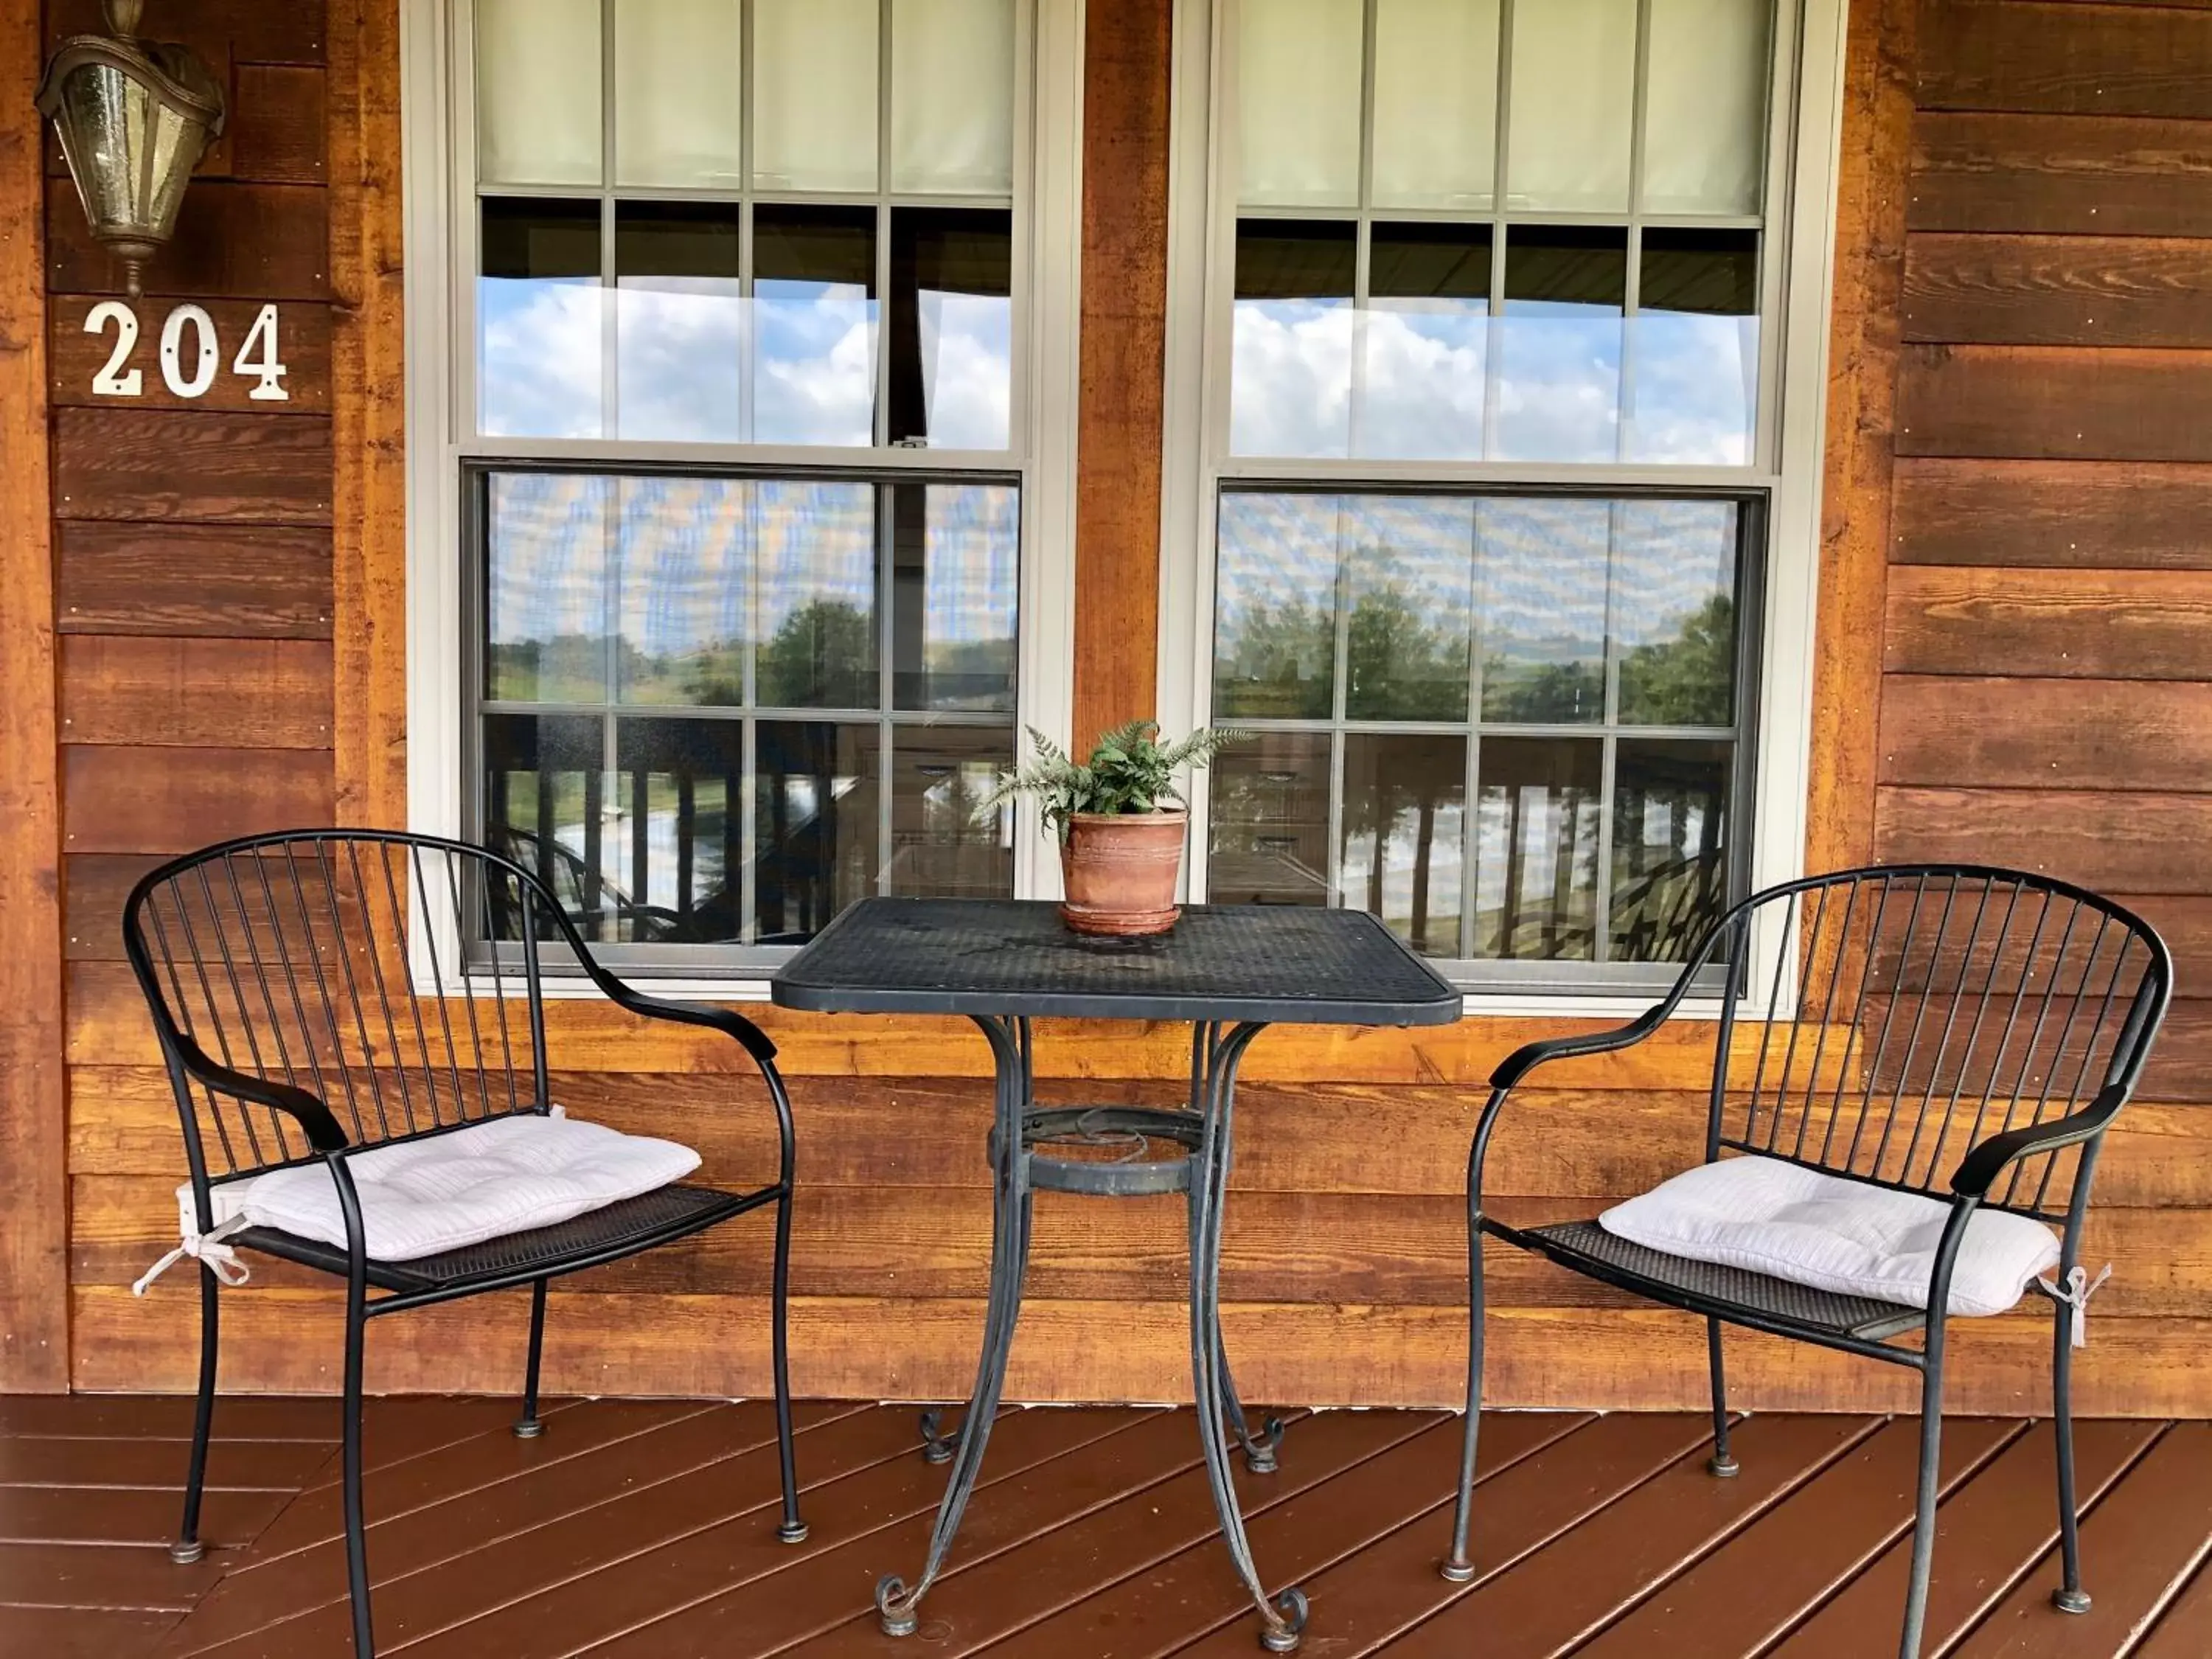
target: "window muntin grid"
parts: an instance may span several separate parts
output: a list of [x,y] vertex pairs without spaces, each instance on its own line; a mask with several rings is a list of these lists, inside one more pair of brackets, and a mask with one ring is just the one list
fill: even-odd
[[[580,349],[572,401],[539,398],[528,419],[478,422],[500,397],[482,356],[487,282],[472,284],[477,350],[458,365],[467,675],[465,833],[527,836],[554,884],[611,957],[653,972],[756,971],[863,891],[1010,894],[1014,884],[1010,815],[975,826],[968,806],[1012,757],[1021,640],[1016,617],[1028,456],[1023,401],[1030,97],[1019,64],[1034,22],[1026,0],[478,0],[462,11],[464,80],[460,246],[469,265],[566,290]],[[846,586],[866,597],[790,672],[777,672],[774,612],[806,604],[808,548],[737,568],[705,547],[670,550],[655,597],[608,575],[598,678],[504,684],[491,558],[494,477],[595,476],[606,491],[740,483],[855,489],[878,509]],[[486,118],[485,16],[503,9],[557,37],[562,13],[589,14],[596,156],[564,171],[499,164],[496,146],[468,142]],[[690,40],[666,96],[695,94],[725,53],[718,142],[684,148],[688,123],[661,121],[636,42]],[[746,620],[691,664],[642,667],[624,642],[657,604]],[[824,398],[784,371],[810,362],[775,341],[840,307],[841,398]],[[623,829],[688,788],[690,811],[720,822],[684,856]],[[854,832],[823,856],[777,860],[778,836],[815,818],[824,778]],[[517,747],[563,762],[546,790],[556,823],[541,826],[533,781],[512,811]],[[851,82],[865,143],[836,141],[829,82]],[[667,366],[712,359],[712,396],[671,398]],[[939,504],[988,501],[963,532]],[[660,903],[672,881],[699,902]],[[591,102],[569,84],[564,118]],[[768,72],[806,57],[808,76]],[[545,40],[521,58],[545,67]]]

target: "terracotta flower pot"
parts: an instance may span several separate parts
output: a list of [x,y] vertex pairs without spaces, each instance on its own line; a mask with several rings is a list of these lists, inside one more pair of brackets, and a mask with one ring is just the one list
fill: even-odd
[[1188,812],[1178,809],[1145,814],[1074,814],[1061,851],[1066,897],[1060,910],[1069,928],[1082,933],[1122,936],[1155,934],[1170,930],[1180,915],[1175,896],[1188,824]]

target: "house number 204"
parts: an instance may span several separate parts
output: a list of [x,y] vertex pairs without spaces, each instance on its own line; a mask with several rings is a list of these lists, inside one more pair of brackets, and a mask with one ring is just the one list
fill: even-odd
[[[179,398],[196,399],[204,396],[214,384],[222,355],[216,324],[205,308],[186,302],[172,308],[162,325],[158,351],[160,373],[169,392]],[[125,302],[110,300],[94,306],[85,318],[84,332],[100,335],[112,327],[116,337],[104,367],[93,377],[92,390],[96,396],[132,398],[143,395],[143,371],[129,364],[142,331],[136,313]],[[279,307],[273,302],[261,306],[231,362],[232,373],[255,381],[246,395],[253,401],[289,401],[289,394],[282,383],[288,371],[279,356]]]

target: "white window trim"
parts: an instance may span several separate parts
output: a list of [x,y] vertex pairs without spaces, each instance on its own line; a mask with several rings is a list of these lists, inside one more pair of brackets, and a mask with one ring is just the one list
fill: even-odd
[[[418,833],[460,837],[465,821],[461,459],[474,435],[455,354],[471,353],[472,274],[459,268],[456,214],[475,192],[459,124],[471,109],[465,85],[470,0],[400,0],[403,208],[405,234],[406,613],[408,828]],[[1079,383],[1084,0],[1034,0],[1030,75],[1018,78],[1018,120],[1028,125],[1027,231],[1015,252],[1025,285],[1024,383],[1013,389],[1024,437],[1023,498],[1017,732],[1030,724],[1066,743],[1072,726],[1077,406]],[[1014,829],[1015,892],[1026,896],[1058,897],[1060,876],[1029,803],[1019,805]],[[756,971],[653,981],[655,994],[724,1000],[764,1000],[768,981]],[[432,948],[447,964],[462,959],[455,918],[416,915],[416,971],[427,983]],[[634,447],[641,459],[730,459],[726,447],[643,444]],[[583,981],[549,975],[548,997],[597,995]],[[907,464],[937,465],[969,457],[927,450]],[[515,455],[550,453],[561,447],[518,441]],[[821,465],[821,451],[782,457]],[[877,451],[868,465],[900,465]],[[744,459],[777,459],[756,447]]]
[[[1769,514],[1754,754],[1749,880],[1754,890],[1805,875],[1830,316],[1832,298],[1848,0],[1787,0],[1778,9],[1779,64],[1795,66],[1795,100],[1779,128],[1788,149],[1770,162],[1769,175],[1788,195],[1770,220],[1769,240],[1781,248],[1782,339],[1760,390],[1775,409],[1774,463],[1778,474]],[[1230,0],[1175,0],[1170,185],[1159,653],[1157,707],[1171,732],[1204,725],[1211,718],[1213,504],[1224,469],[1209,455],[1206,434],[1224,428],[1228,332],[1207,314],[1225,259],[1233,258],[1233,227],[1218,132],[1232,116],[1223,37]],[[1642,1012],[1651,994],[1565,995],[1470,985],[1469,1013],[1613,1017]],[[1753,927],[1752,985],[1771,984],[1786,918],[1767,913]],[[1183,872],[1188,890],[1198,890],[1206,870],[1206,837],[1194,834]],[[1198,773],[1190,791],[1194,825],[1208,822],[1209,780]],[[1701,469],[1654,470],[1654,481],[1694,484],[1718,476]],[[1518,478],[1587,476],[1584,469],[1490,468]],[[1717,1018],[1721,999],[1703,998],[1685,1006],[1692,1016]],[[1781,964],[1793,987],[1796,964]]]

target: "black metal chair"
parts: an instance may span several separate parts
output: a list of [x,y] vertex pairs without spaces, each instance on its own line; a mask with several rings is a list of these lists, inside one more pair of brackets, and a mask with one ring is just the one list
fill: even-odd
[[[2155,930],[2120,906],[2066,883],[1982,866],[1916,865],[1856,870],[1786,884],[1742,901],[1709,930],[1665,998],[1626,1027],[1526,1045],[1497,1067],[1471,1148],[1468,1174],[1471,1353],[1463,1459],[1447,1579],[1471,1578],[1468,1535],[1481,1390],[1484,1325],[1482,1234],[1540,1254],[1566,1268],[1707,1319],[1715,1475],[1731,1476],[1721,1327],[1732,1323],[1919,1370],[1922,1410],[1916,1526],[1899,1654],[1918,1659],[1935,1530],[1946,1325],[1954,1267],[1971,1217],[1984,1206],[2060,1225],[2056,1285],[2036,1281],[2054,1304],[2054,1406],[2063,1577],[2053,1602],[2067,1613],[2087,1610],[2079,1562],[2070,1410],[2070,1357],[2089,1286],[2078,1262],[2082,1222],[2102,1133],[2131,1095],[2172,994],[2171,959]],[[1700,987],[1720,994],[1705,1155],[1759,1154],[1887,1189],[1948,1200],[1924,1310],[1649,1249],[1607,1232],[1595,1220],[1515,1228],[1483,1212],[1483,1162],[1502,1110],[1516,1087],[1547,1062],[1619,1051],[1650,1036]]]
[[[642,995],[595,962],[573,921],[538,878],[503,855],[453,841],[366,830],[277,833],[224,842],[161,866],[136,885],[124,910],[125,950],[149,1002],[178,1102],[199,1234],[215,1229],[211,1193],[226,1182],[320,1161],[333,1179],[348,1237],[346,1248],[265,1227],[247,1227],[221,1240],[343,1277],[347,1285],[343,1419],[343,1504],[356,1652],[374,1654],[362,1495],[362,1398],[365,1327],[370,1318],[486,1291],[530,1286],[532,1300],[520,1437],[541,1433],[538,1395],[548,1280],[690,1236],[728,1218],[773,1204],[775,1213],[771,1345],[782,1486],[781,1539],[801,1541],[787,1369],[786,1312],[793,1168],[793,1119],[769,1038],[751,1022],[728,1010],[669,1003]],[[540,945],[564,945],[600,994],[633,1014],[718,1030],[738,1043],[761,1073],[777,1121],[781,1164],[774,1183],[740,1193],[679,1182],[550,1225],[423,1258],[381,1261],[367,1255],[361,1201],[347,1161],[357,1153],[516,1115],[550,1113]],[[201,1254],[202,1346],[198,1403],[183,1520],[174,1559],[199,1559],[198,1522],[216,1379],[220,1275]],[[484,955],[472,973],[453,958],[463,939]]]

